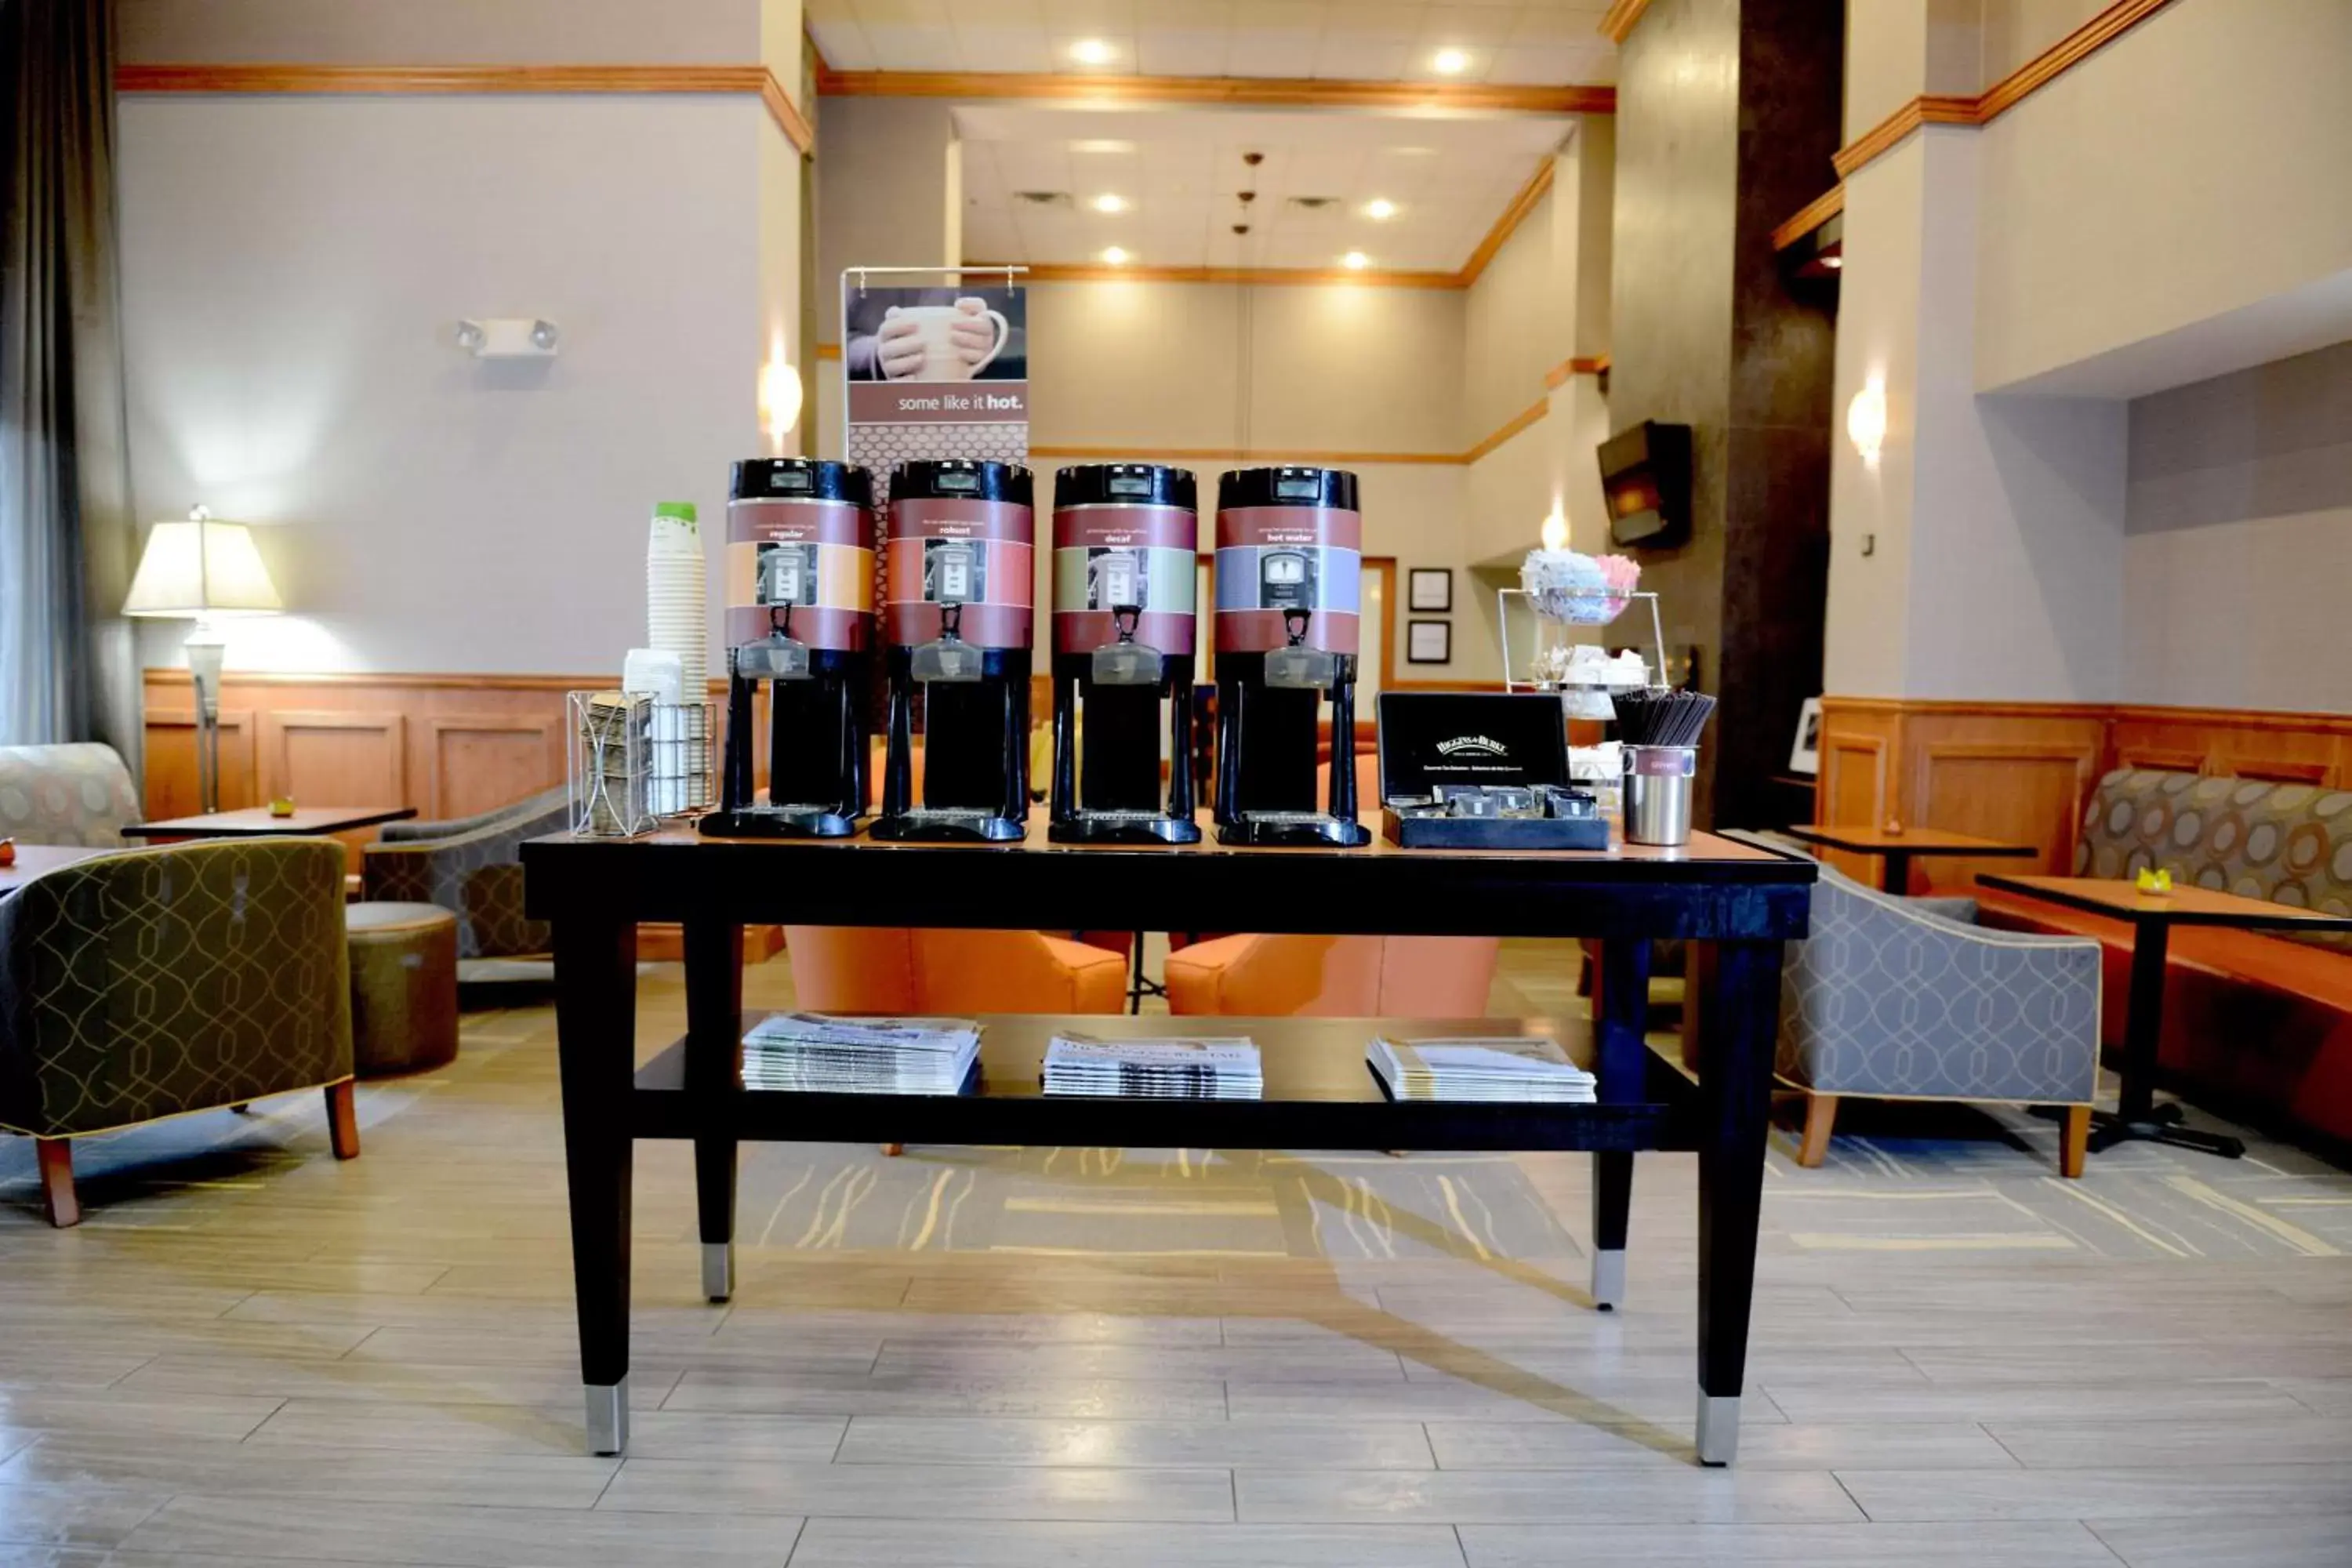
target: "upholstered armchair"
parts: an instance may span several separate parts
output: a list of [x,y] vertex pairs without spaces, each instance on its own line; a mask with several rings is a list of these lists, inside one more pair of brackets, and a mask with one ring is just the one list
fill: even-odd
[[1118,1014],[1125,1009],[1127,965],[1121,953],[1034,931],[787,926],[785,939],[796,1000],[802,1008],[831,1012],[966,1015],[986,1013]]
[[0,1129],[36,1138],[48,1216],[59,1227],[79,1222],[69,1140],[160,1119],[303,1089],[325,1089],[333,1152],[345,1160],[359,1152],[351,1088],[353,1064],[343,910],[344,848],[333,839],[288,839],[197,843],[100,856],[35,877],[0,898]]
[[[2060,1168],[2071,1178],[2083,1169],[2098,1066],[2100,948],[2089,939],[2022,935],[1978,926],[1969,899],[1912,900],[1879,892],[1824,865],[1813,892],[1809,938],[1787,944],[1777,1063],[1779,1075],[1809,1095],[1800,1164],[1818,1166],[1826,1152],[1840,1097],[2005,1102],[2065,1107]],[[1726,836],[1785,853],[1802,853],[1796,841],[1770,834],[1732,832]]]
[[124,844],[120,829],[142,817],[139,795],[127,766],[110,745],[86,742],[0,748],[0,837],[13,837],[28,844],[111,848]]
[[1491,938],[1239,934],[1216,937],[1171,952],[1163,973],[1170,1011],[1178,1015],[1475,1017],[1486,1015],[1501,943]]
[[525,918],[520,845],[530,838],[562,831],[570,823],[567,790],[558,787],[495,811],[463,819],[389,824],[363,852],[363,897],[372,901],[433,903],[457,915],[459,961],[546,954],[551,946],[548,925]]

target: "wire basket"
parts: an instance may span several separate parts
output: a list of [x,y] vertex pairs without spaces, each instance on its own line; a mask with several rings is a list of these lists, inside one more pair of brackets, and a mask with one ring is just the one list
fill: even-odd
[[649,732],[651,753],[650,810],[658,817],[668,818],[704,813],[716,807],[716,735],[719,728],[715,705],[708,701],[671,703],[657,700],[653,704]]

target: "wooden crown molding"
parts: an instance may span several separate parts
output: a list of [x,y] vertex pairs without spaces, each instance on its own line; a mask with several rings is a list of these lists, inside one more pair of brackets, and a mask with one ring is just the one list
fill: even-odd
[[1462,456],[1461,462],[1472,464],[1496,449],[1515,436],[1545,418],[1549,410],[1549,398],[1538,399],[1508,420],[1504,425],[1471,447]]
[[1202,104],[1256,107],[1336,107],[1501,111],[1551,114],[1613,113],[1616,96],[1614,86],[1469,84],[1231,77],[1112,76],[1048,73],[837,71],[821,67],[816,80],[823,96],[985,99],[1087,102],[1101,104]]
[[567,94],[757,94],[787,139],[805,156],[814,152],[814,130],[765,65],[556,65],[368,66],[169,63],[120,65],[114,77],[118,92],[340,95]]
[[1832,217],[1842,213],[1844,205],[1844,187],[1842,182],[1809,204],[1773,231],[1770,241],[1776,252],[1787,249],[1817,230]]
[[1842,181],[1888,152],[1925,124],[1952,124],[1980,127],[2011,109],[2174,1],[2170,0],[2117,0],[1998,82],[1975,95],[1922,95],[1901,106],[1876,125],[1833,155],[1832,163]]
[[819,361],[839,361],[842,357],[842,345],[838,342],[819,342],[815,349],[815,358]]
[[1465,288],[1475,283],[1511,236],[1550,189],[1554,178],[1555,160],[1547,155],[1532,176],[1496,221],[1460,270],[1458,286]]
[[1546,372],[1545,384],[1547,390],[1556,390],[1579,374],[1601,375],[1607,374],[1610,367],[1610,356],[1604,353],[1598,356],[1588,357],[1579,356],[1566,359]]
[[[1013,264],[1026,266],[1026,282],[1097,282],[1112,281],[1247,285],[1332,285],[1452,289],[1464,287],[1457,273],[1431,271],[1386,271],[1372,269],[1115,266],[1092,264]],[[966,271],[982,272],[1004,267],[1004,263],[972,262],[964,264]]]
[[1614,43],[1622,46],[1627,39],[1648,6],[1650,0],[1614,0],[1599,24],[1598,29]]

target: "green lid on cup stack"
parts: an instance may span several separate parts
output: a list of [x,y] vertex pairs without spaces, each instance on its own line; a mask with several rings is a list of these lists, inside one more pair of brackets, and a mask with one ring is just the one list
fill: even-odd
[[666,501],[656,503],[653,515],[656,518],[670,518],[691,523],[697,521],[697,511],[694,502]]

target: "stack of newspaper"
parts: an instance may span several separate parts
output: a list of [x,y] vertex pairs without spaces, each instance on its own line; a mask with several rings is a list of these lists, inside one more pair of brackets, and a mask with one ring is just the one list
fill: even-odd
[[913,1017],[848,1017],[813,1013],[770,1014],[744,1037],[743,1073],[746,1088],[839,1093],[948,1095],[961,1092],[979,1049],[980,1033],[971,1019]]
[[1374,1039],[1368,1049],[1368,1062],[1394,1100],[1590,1103],[1595,1100],[1596,1078],[1573,1064],[1555,1041],[1548,1037],[1501,1037],[1408,1040]]
[[1044,1087],[1047,1095],[1177,1099],[1255,1100],[1263,1097],[1263,1081],[1258,1049],[1248,1037],[1100,1039],[1075,1033],[1054,1036],[1045,1058]]

